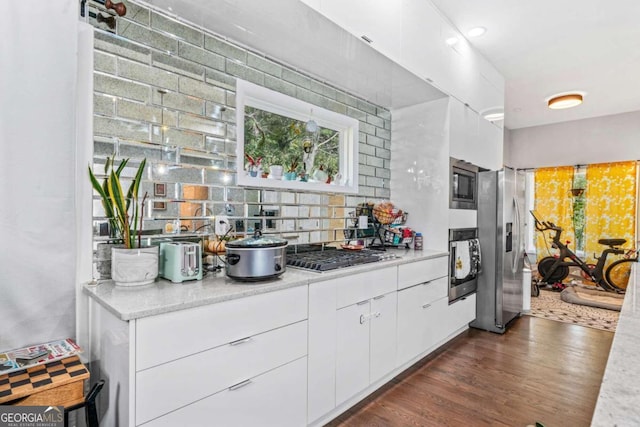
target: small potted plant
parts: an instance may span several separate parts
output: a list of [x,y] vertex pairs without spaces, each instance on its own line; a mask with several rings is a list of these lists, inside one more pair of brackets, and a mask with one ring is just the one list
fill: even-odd
[[297,160],[293,160],[290,164],[287,172],[284,174],[285,180],[296,180],[297,174],[298,161]]
[[250,177],[254,177],[258,176],[259,173],[261,168],[262,157],[259,157],[255,158],[250,155],[246,153],[245,154],[246,159],[247,157],[248,162],[246,166],[247,172],[248,170]]
[[101,197],[105,213],[112,228],[112,237],[122,243],[123,247],[113,247],[111,261],[111,275],[116,285],[127,286],[143,285],[151,283],[158,277],[158,246],[142,247],[141,242],[142,221],[144,214],[144,204],[147,194],[139,202],[139,188],[146,163],[146,159],[142,160],[130,185],[125,193],[122,186],[120,175],[130,160],[124,158],[116,168],[113,158],[107,158],[105,166],[105,178],[101,184],[89,166],[89,173],[92,186]]
[[328,173],[324,170],[324,165],[320,165],[319,168],[314,171],[312,175],[313,179],[316,181],[324,183],[327,182],[328,177],[329,177]]

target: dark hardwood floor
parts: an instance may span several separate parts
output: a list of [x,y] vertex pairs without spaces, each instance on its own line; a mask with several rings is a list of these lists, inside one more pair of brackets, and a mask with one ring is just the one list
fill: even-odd
[[333,427],[342,426],[524,426],[540,422],[547,427],[572,426],[589,426],[614,333],[524,315],[503,335],[470,329],[384,386],[374,394],[329,424]]

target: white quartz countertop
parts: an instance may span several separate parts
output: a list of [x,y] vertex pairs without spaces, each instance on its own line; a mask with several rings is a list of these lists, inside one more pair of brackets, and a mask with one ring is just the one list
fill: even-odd
[[159,279],[152,284],[136,287],[119,287],[109,281],[94,285],[84,285],[84,292],[118,317],[125,321],[199,306],[206,305],[302,285],[324,281],[337,277],[342,277],[365,271],[369,271],[427,259],[448,256],[447,252],[427,250],[417,251],[410,249],[386,249],[395,254],[398,258],[320,273],[287,267],[286,272],[276,279],[258,282],[241,282],[228,278],[224,272],[210,273],[202,280],[173,283],[164,279]]
[[640,270],[638,264],[634,264],[634,270],[628,286],[611,348],[592,421],[592,427],[613,427],[638,426],[640,422],[640,363],[638,363],[638,356],[640,352]]

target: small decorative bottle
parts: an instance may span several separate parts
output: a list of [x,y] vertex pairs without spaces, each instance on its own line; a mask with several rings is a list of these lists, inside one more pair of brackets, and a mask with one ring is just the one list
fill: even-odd
[[414,238],[414,250],[422,250],[423,248],[423,238],[422,233],[418,232],[416,232]]

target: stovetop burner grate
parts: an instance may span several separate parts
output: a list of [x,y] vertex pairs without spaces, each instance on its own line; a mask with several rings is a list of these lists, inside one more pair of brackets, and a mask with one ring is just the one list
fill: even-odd
[[352,266],[380,261],[386,259],[392,258],[389,254],[381,251],[365,250],[356,252],[339,250],[327,250],[327,251],[296,253],[291,253],[287,254],[287,265],[290,266],[321,272]]

